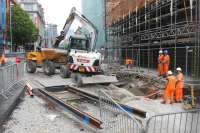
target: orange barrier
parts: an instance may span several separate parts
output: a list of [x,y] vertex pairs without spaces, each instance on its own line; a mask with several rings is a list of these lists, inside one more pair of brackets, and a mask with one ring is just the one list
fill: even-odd
[[20,57],[18,56],[16,56],[15,59],[16,64],[19,64],[21,61]]
[[126,65],[131,65],[135,62],[131,59],[126,59],[125,62]]

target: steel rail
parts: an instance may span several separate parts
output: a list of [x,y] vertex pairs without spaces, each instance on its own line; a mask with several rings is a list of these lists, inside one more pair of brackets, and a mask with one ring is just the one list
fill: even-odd
[[[81,96],[86,97],[92,100],[99,101],[99,97],[89,93],[81,90],[73,86],[66,86],[66,88],[68,91],[73,92]],[[129,105],[125,105],[123,104],[118,102],[118,103],[122,108],[128,112],[129,112],[140,117],[145,118],[146,118],[146,112],[142,110],[132,107],[128,106]],[[103,99],[103,101],[108,102],[109,100],[107,99]]]
[[83,123],[87,125],[91,125],[99,129],[101,129],[101,126],[102,122],[96,118],[87,113],[82,111],[75,107],[69,104],[67,104],[60,99],[55,96],[52,95],[45,90],[43,89],[38,89],[40,93],[41,93],[57,103],[63,107],[64,107],[68,110],[70,111],[74,114],[80,119],[81,119]]

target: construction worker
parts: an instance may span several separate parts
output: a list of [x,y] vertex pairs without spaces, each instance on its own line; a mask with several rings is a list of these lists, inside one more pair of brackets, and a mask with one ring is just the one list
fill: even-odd
[[176,102],[182,102],[183,98],[183,94],[184,82],[184,76],[182,72],[182,69],[179,67],[175,70],[177,70],[176,80],[177,78],[176,87],[175,95],[176,99]]
[[3,66],[6,64],[6,58],[4,53],[3,53],[0,59],[0,65]]
[[163,65],[163,75],[166,76],[168,71],[169,71],[170,59],[170,55],[169,57],[168,52],[166,49],[164,52],[163,63],[162,61]]
[[162,76],[163,74],[163,64],[162,63],[164,58],[163,51],[161,50],[159,51],[158,62],[158,76]]
[[172,71],[168,71],[167,74],[167,82],[164,93],[164,101],[161,103],[168,103],[172,104],[174,101],[174,95],[176,83],[176,78],[173,74]]

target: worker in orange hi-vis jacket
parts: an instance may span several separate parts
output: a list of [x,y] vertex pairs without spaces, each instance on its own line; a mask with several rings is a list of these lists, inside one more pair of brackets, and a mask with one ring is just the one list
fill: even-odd
[[182,70],[179,66],[176,70],[177,70],[177,75],[176,76],[177,80],[176,85],[175,98],[176,96],[176,102],[182,102],[183,98],[183,94],[184,82],[184,76],[182,72]]
[[167,50],[165,50],[164,52],[163,63],[162,61],[163,65],[163,75],[166,76],[168,71],[169,71],[170,59],[170,57]]
[[163,51],[161,50],[159,51],[158,62],[158,76],[162,76],[163,74],[163,63],[162,63],[164,58]]
[[167,74],[167,82],[164,93],[164,101],[161,103],[168,103],[172,104],[174,101],[174,94],[176,85],[176,81],[177,81],[175,76],[173,75],[172,71],[168,71]]
[[1,66],[5,65],[7,60],[6,59],[5,54],[3,53],[0,59],[0,64]]

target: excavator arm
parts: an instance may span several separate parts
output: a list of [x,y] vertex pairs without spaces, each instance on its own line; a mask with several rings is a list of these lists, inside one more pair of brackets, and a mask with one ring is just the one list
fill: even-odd
[[90,45],[91,51],[94,50],[96,44],[98,32],[97,29],[91,21],[89,20],[83,15],[78,12],[77,12],[75,7],[74,6],[71,10],[71,12],[69,16],[66,21],[65,25],[64,25],[63,29],[58,37],[56,37],[56,40],[53,46],[55,47],[53,48],[57,48],[62,40],[64,40],[71,26],[74,21],[74,20],[78,20],[82,25],[82,27],[86,28],[88,31],[90,35],[91,39]]

